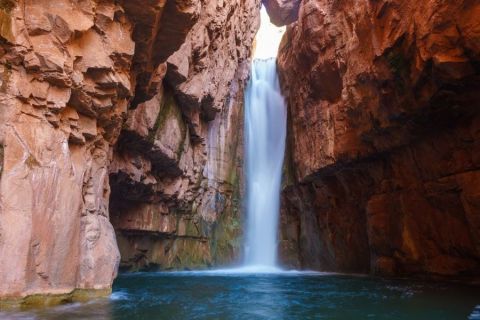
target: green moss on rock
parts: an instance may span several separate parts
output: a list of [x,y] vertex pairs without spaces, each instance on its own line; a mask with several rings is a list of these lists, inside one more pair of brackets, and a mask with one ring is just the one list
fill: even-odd
[[238,256],[242,246],[242,223],[241,218],[240,183],[239,178],[236,174],[236,178],[233,182],[234,189],[229,201],[226,205],[224,210],[220,214],[218,219],[214,227],[213,235],[210,243],[212,255],[214,258],[214,263],[217,265],[223,265],[232,263],[234,259]]
[[181,136],[184,137],[187,131],[180,108],[176,102],[173,94],[169,91],[165,91],[164,99],[163,99],[161,108],[156,120],[153,128],[149,133],[148,140],[153,143],[155,139],[159,138],[163,134],[162,129],[165,128],[165,124],[168,119],[174,118],[179,124],[181,131]]
[[106,289],[76,289],[70,292],[61,294],[35,294],[24,297],[7,297],[0,300],[0,309],[26,309],[46,307],[75,302],[85,302],[96,298],[107,297],[111,294],[111,287]]
[[[180,221],[182,219],[179,219],[179,223],[184,223],[185,225],[185,236],[194,237],[200,237],[202,233],[200,229],[202,227],[193,219],[183,219],[183,221]],[[179,230],[179,228],[176,229]]]
[[175,257],[172,262],[171,268],[176,269],[203,269],[207,268],[210,264],[210,256],[207,243],[205,240],[198,239],[184,238],[175,239],[176,253]]
[[231,263],[241,249],[241,237],[242,233],[241,228],[242,225],[240,219],[235,215],[225,215],[225,217],[222,217],[217,227],[214,239],[212,242],[213,251],[215,259],[215,264],[219,264],[219,265]]

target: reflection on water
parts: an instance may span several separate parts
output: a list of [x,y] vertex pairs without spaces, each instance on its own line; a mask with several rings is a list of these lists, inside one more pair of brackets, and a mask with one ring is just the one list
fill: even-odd
[[0,319],[75,319],[232,319],[236,320],[265,319],[426,319],[479,319],[480,290],[476,288],[442,284],[432,284],[405,282],[339,275],[329,275],[313,273],[305,274],[293,273],[255,274],[216,272],[177,272],[175,273],[139,273],[119,276],[114,285],[114,292],[110,299],[101,299],[83,304],[73,304],[33,311],[12,313],[0,312]]

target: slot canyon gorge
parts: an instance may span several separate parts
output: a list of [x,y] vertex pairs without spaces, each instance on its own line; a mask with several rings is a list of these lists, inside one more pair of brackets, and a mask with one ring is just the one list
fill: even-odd
[[0,307],[46,305],[108,296],[118,272],[204,270],[235,265],[245,257],[246,196],[245,99],[255,47],[262,45],[257,37],[263,4],[272,24],[285,29],[276,58],[279,86],[285,99],[287,122],[276,241],[279,267],[289,269],[364,275],[389,279],[398,278],[480,285],[480,1],[473,0],[0,0]]

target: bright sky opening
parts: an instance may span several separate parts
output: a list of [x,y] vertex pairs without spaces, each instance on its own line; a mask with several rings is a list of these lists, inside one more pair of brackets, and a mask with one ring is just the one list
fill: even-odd
[[265,59],[275,57],[277,56],[278,48],[283,35],[285,31],[285,27],[277,27],[271,23],[268,15],[265,8],[262,5],[261,12],[261,23],[260,28],[256,36],[256,45],[254,54],[254,58],[259,59]]

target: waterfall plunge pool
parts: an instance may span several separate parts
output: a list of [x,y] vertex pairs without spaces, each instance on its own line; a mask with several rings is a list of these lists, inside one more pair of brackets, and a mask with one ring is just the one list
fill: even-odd
[[84,319],[129,319],[173,319],[177,320],[212,319],[238,320],[267,319],[286,319],[290,320],[325,319],[480,319],[480,290],[476,287],[470,287],[451,284],[428,283],[392,280],[355,276],[315,273],[292,272],[250,273],[244,270],[230,272],[226,271],[138,273],[120,275],[115,282],[111,298],[100,299],[82,304],[78,303],[37,310],[13,313],[0,313],[0,319],[31,319],[54,320],[67,319],[71,320]]

